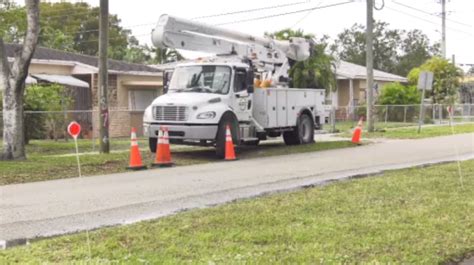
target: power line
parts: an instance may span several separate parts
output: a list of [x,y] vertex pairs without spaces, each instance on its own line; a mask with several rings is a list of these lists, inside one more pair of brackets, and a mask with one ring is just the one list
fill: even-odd
[[302,2],[297,2],[293,3],[276,5],[252,9],[243,10],[231,12],[216,14],[203,16],[192,18],[192,20],[199,19],[207,18],[211,18],[223,16],[238,14],[245,13],[260,11],[264,10],[275,9],[285,7],[293,6],[297,5],[306,4],[310,2],[311,1],[300,1]]
[[[398,5],[414,10],[431,16],[439,17],[439,16],[425,11],[408,5],[392,0],[392,2]],[[450,19],[446,18],[446,20],[457,24],[469,27],[471,27],[473,26],[465,23]]]
[[323,9],[347,4],[355,2],[352,0],[351,1],[343,2],[327,5],[304,9],[288,12],[276,14],[265,16],[258,17],[247,19],[240,20],[229,22],[217,24],[218,26],[222,25],[235,24],[245,22],[260,20],[276,17],[283,16],[300,13],[302,12],[311,11],[319,9]]
[[[437,26],[440,26],[440,23],[434,22],[420,17],[415,15],[410,14],[400,10],[387,6],[385,7],[388,9],[402,14],[421,20]],[[446,27],[449,29],[458,32],[463,33],[467,35],[474,36],[474,34],[467,32],[465,32],[465,31],[450,27]]]
[[[309,11],[305,14],[295,23],[290,27],[291,29],[294,28],[308,17],[314,10],[311,10]],[[318,6],[320,6],[322,3],[320,0],[317,5]]]

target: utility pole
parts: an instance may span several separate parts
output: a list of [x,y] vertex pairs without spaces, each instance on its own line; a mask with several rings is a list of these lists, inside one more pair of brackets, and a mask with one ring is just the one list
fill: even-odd
[[98,90],[99,104],[100,148],[101,153],[110,153],[109,132],[109,120],[108,97],[107,93],[108,87],[108,60],[107,56],[108,40],[108,23],[109,5],[108,0],[100,0],[100,11],[99,34],[99,79]]
[[366,61],[367,77],[366,81],[367,97],[367,124],[369,133],[374,131],[373,108],[373,100],[374,102],[373,95],[373,0],[367,0],[367,15],[366,38]]
[[441,15],[442,19],[442,40],[441,44],[442,56],[445,60],[447,58],[446,55],[446,0],[441,0],[442,7],[442,11]]

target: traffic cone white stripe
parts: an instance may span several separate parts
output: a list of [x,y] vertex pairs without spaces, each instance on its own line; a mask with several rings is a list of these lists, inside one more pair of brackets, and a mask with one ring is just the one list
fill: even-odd
[[138,145],[137,141],[137,137],[135,132],[133,131],[131,134],[131,146],[136,146]]

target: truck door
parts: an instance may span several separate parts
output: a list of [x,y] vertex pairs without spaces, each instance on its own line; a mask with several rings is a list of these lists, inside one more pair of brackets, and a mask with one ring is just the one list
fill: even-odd
[[252,111],[252,105],[251,98],[248,92],[247,76],[247,72],[245,68],[236,68],[234,77],[233,90],[233,96],[231,100],[232,107],[239,121],[249,121]]

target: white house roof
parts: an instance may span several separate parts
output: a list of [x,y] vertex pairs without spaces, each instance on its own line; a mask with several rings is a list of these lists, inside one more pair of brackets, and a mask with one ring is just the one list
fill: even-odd
[[[366,67],[340,60],[336,65],[336,71],[337,79],[366,79],[367,73]],[[407,79],[404,77],[377,70],[374,69],[374,80],[377,81],[403,82],[407,82]]]
[[59,75],[39,74],[32,74],[33,77],[42,80],[52,83],[56,83],[69,86],[76,87],[80,87],[89,88],[89,84],[86,82],[68,75]]
[[[337,79],[366,79],[367,71],[365,66],[355,64],[340,60],[336,64],[336,71]],[[404,77],[374,69],[374,80],[377,81],[402,82],[407,82],[407,79]],[[194,60],[183,60],[185,61],[174,62],[158,65],[151,65],[149,66],[165,71],[163,70],[174,69],[178,63],[179,64],[196,61]]]

